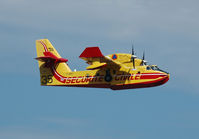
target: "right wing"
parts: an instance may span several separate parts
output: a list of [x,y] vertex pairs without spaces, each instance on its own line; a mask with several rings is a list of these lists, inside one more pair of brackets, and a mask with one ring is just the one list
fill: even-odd
[[102,55],[101,51],[100,51],[99,47],[87,47],[82,53],[79,57],[84,60],[89,64],[91,65],[86,68],[89,69],[89,70],[101,68],[105,66],[109,66],[107,65],[112,66],[121,67],[121,63],[117,61],[112,60],[110,57]]

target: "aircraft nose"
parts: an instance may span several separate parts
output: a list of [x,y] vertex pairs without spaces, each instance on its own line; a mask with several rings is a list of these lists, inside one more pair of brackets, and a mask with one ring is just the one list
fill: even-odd
[[167,74],[168,81],[170,78],[170,74]]
[[170,78],[170,74],[168,72],[167,77]]
[[166,75],[165,73],[165,78],[163,78],[167,81],[166,82],[170,79],[170,74],[168,72]]
[[165,71],[163,72],[169,75],[169,72]]
[[164,73],[163,78],[162,76],[161,84],[162,84],[166,83],[169,79],[170,78],[170,74]]
[[162,77],[170,79],[168,78],[170,78],[170,74],[169,73],[165,73],[161,75]]

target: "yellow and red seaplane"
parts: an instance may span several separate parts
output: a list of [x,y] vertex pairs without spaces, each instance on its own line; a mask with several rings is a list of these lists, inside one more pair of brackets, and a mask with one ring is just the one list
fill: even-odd
[[67,63],[68,60],[61,57],[54,47],[52,45],[48,39],[42,39],[40,40],[36,40],[37,57],[36,60],[38,60],[40,72],[40,81],[42,86],[55,86],[78,87],[82,87],[105,88],[109,88],[113,90],[130,89],[139,88],[143,88],[157,86],[161,85],[165,83],[169,80],[170,74],[158,68],[157,65],[147,65],[144,53],[143,54],[143,59],[138,59],[135,55],[132,47],[132,54],[117,53],[105,56],[100,51],[99,47],[87,47],[82,53],[79,57],[87,62],[90,65],[83,71],[71,71]]

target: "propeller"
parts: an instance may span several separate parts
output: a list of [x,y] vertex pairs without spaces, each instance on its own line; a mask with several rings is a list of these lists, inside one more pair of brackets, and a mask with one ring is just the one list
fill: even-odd
[[132,43],[132,49],[131,62],[133,62],[133,66],[135,70],[135,60],[137,57],[136,55],[135,57],[134,47]]
[[143,55],[142,61],[140,65],[146,65],[147,61],[145,59],[145,52],[144,50]]

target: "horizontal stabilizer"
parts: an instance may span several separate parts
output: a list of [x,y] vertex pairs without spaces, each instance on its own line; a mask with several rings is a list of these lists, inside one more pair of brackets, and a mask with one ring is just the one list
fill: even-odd
[[82,58],[94,58],[103,57],[103,56],[99,48],[100,47],[87,47],[82,53],[79,57]]
[[52,53],[50,52],[44,52],[43,54],[45,55],[40,57],[34,58],[37,60],[48,63],[54,63],[52,64],[58,63],[67,62],[68,60],[63,58],[59,58]]

